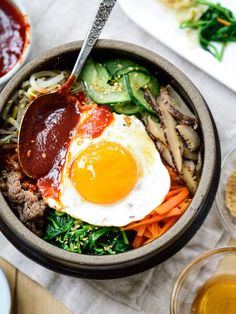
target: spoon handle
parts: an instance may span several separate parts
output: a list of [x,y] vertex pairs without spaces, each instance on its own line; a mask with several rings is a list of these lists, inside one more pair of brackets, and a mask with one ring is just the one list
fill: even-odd
[[102,30],[106,23],[109,17],[113,7],[115,4],[117,0],[101,0],[100,4],[95,17],[90,27],[83,44],[75,64],[71,74],[71,76],[76,77],[78,77],[90,53],[102,31]]

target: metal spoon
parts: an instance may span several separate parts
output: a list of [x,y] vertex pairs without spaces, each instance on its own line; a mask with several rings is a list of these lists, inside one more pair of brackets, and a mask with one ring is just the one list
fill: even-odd
[[116,0],[101,0],[98,10],[88,32],[70,76],[63,86],[55,92],[42,95],[31,102],[26,111],[22,120],[19,132],[18,141],[18,154],[20,163],[23,171],[30,177],[35,178],[39,178],[46,175],[52,168],[55,162],[56,157],[64,153],[62,148],[67,145],[71,130],[75,127],[79,119],[79,115],[76,98],[69,93],[71,87],[79,75],[106,22],[109,17]]

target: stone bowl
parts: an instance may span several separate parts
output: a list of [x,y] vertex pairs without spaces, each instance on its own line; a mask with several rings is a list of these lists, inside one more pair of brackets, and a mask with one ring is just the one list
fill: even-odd
[[[16,216],[7,203],[2,194],[0,194],[0,228],[7,239],[19,250],[29,258],[49,269],[71,276],[78,277],[100,279],[116,278],[130,275],[144,271],[166,260],[184,246],[193,236],[202,224],[208,213],[214,200],[219,181],[221,157],[219,140],[217,130],[213,119],[208,107],[200,93],[190,80],[176,67],[158,54],[130,43],[110,40],[99,40],[91,55],[105,57],[119,57],[123,56],[134,59],[147,67],[153,72],[157,72],[159,80],[163,84],[170,83],[183,98],[199,119],[203,142],[203,169],[198,188],[188,209],[168,232],[152,242],[140,248],[116,255],[96,256],[77,254],[65,251],[50,244],[38,237],[29,230],[23,224]],[[23,67],[5,87],[0,96],[0,112],[11,95],[19,88],[21,83],[25,80],[34,72],[41,70],[56,68],[65,69],[71,69],[82,44],[81,41],[66,44],[52,49],[44,53]]]

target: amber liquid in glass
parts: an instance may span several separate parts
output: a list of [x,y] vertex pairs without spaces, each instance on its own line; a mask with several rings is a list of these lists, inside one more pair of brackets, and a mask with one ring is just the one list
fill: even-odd
[[214,277],[207,281],[204,285],[199,291],[193,303],[191,310],[191,314],[236,314],[236,275],[221,275]]

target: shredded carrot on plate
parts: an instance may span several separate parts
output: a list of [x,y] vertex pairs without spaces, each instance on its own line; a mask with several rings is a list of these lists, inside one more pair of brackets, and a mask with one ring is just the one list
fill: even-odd
[[221,24],[227,26],[231,25],[232,24],[228,21],[221,18],[217,18],[217,21]]

